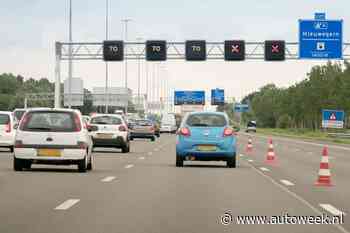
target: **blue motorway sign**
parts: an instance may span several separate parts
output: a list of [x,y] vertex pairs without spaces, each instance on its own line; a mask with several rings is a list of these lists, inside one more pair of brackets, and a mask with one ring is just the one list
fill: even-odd
[[234,104],[234,112],[248,112],[249,110],[249,105],[247,104]]
[[177,105],[182,105],[186,104],[195,105],[205,105],[205,91],[175,91],[174,96],[174,104]]
[[211,104],[214,105],[222,105],[226,102],[225,101],[224,89],[212,89],[211,92]]
[[322,110],[322,127],[325,128],[343,128],[344,126],[344,122],[345,114],[343,110]]
[[315,20],[299,20],[299,59],[342,59],[343,55],[342,53],[343,31],[342,26],[344,21],[340,20],[323,20],[321,16],[316,14]]

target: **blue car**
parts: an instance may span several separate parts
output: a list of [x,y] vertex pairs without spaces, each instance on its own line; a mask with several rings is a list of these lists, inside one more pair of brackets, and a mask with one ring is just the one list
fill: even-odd
[[184,161],[226,161],[228,167],[236,167],[236,135],[233,129],[229,127],[229,120],[226,113],[218,112],[191,112],[183,120],[177,133],[176,150],[176,167],[182,167]]

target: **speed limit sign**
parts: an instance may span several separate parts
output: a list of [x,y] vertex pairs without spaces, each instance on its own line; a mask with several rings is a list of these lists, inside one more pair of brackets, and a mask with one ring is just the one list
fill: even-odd
[[124,45],[123,41],[104,41],[103,44],[103,57],[104,61],[123,61],[124,57]]

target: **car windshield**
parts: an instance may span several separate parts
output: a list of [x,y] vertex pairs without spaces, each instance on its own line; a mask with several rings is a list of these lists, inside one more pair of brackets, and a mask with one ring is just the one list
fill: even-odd
[[44,111],[42,112],[30,112],[26,115],[21,124],[20,129],[23,131],[40,131],[61,132],[73,132],[77,130],[77,125],[74,120],[74,114],[70,112],[50,112]]
[[9,123],[10,119],[9,115],[5,114],[0,114],[0,125],[5,125]]
[[186,120],[187,125],[194,127],[223,127],[228,124],[224,116],[216,114],[193,114],[188,117],[187,122]]
[[25,110],[16,110],[14,113],[14,115],[17,121],[20,121],[25,112]]
[[112,116],[96,116],[98,117],[93,117],[90,122],[91,124],[95,124],[112,125],[117,125],[122,124],[122,120],[120,118]]

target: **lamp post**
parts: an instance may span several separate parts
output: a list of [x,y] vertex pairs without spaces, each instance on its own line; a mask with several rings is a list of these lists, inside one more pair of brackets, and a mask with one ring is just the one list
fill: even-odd
[[[125,69],[125,88],[128,89],[128,72],[127,55],[127,45],[126,48],[126,54],[124,63]],[[122,21],[124,24],[125,33],[124,38],[125,36],[125,42],[129,41],[128,40],[128,23],[132,20],[130,19],[122,19]],[[126,106],[125,110],[125,114],[127,113],[128,109],[128,100]]]

